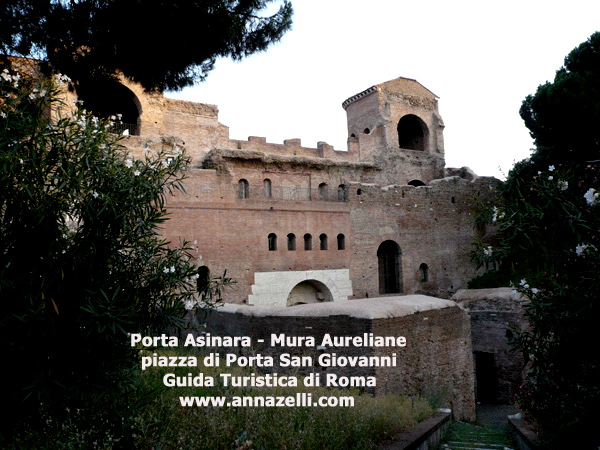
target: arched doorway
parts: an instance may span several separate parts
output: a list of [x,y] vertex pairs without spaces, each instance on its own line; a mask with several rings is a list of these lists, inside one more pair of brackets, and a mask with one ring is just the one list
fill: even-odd
[[403,293],[402,282],[401,250],[399,245],[395,242],[391,240],[387,240],[380,245],[377,252],[379,275],[379,293],[384,294]]
[[115,81],[99,81],[89,80],[77,88],[77,93],[78,97],[83,103],[84,108],[95,116],[105,119],[113,117],[119,118],[113,126],[114,132],[120,133],[127,129],[130,135],[140,135],[140,122],[141,106],[137,97],[130,89]]
[[333,301],[333,297],[328,287],[323,283],[316,280],[306,280],[299,283],[293,288],[289,294],[286,302],[286,306],[293,306],[303,304],[327,302]]
[[399,143],[400,148],[405,149],[423,151],[427,149],[427,141],[428,133],[426,124],[416,115],[409,114],[402,117],[399,122],[397,127]]

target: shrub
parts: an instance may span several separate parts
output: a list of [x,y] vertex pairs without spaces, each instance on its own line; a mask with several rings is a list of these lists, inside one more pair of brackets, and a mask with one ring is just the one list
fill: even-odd
[[158,228],[166,219],[165,194],[180,190],[188,159],[183,151],[167,164],[163,154],[136,160],[127,155],[118,141],[123,137],[110,133],[112,121],[90,116],[79,105],[67,104],[65,98],[67,79],[60,76],[45,81],[36,75],[35,67],[26,75],[5,67],[0,78],[0,284],[3,311],[0,323],[0,335],[5,361],[10,361],[3,373],[5,384],[1,398],[5,409],[11,412],[4,424],[7,433],[18,420],[38,428],[45,426],[51,411],[54,420],[69,416],[68,411],[83,411],[93,418],[95,414],[118,415],[133,387],[136,355],[127,343],[127,332],[149,333],[178,323],[186,305],[193,306],[197,270],[186,242],[176,249],[158,235]]

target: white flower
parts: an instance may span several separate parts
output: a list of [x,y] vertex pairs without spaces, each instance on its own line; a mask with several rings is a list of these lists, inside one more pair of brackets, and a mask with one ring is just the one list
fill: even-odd
[[132,168],[133,164],[133,161],[130,159],[128,159],[125,164],[127,168]]
[[548,180],[552,181],[550,180],[553,180],[553,176],[549,176],[548,179]]
[[196,302],[193,300],[189,299],[184,302],[185,308],[187,310],[191,310],[196,306]]
[[523,279],[520,282],[520,284],[523,288],[528,289],[529,287],[529,286],[526,281],[527,280]]
[[549,167],[549,171],[551,171],[551,172],[555,170],[555,166],[554,165],[550,165]]
[[173,273],[175,272],[175,266],[171,266],[170,268],[170,272]]
[[490,246],[484,248],[483,253],[484,251],[484,256],[488,257],[492,256],[493,250],[494,249]]
[[590,188],[584,195],[584,197],[589,205],[593,205],[597,203],[598,198],[599,194],[598,193],[594,188]]
[[0,115],[2,118],[6,118],[7,116],[8,115],[4,112],[1,112]]
[[588,246],[585,244],[580,244],[578,245],[577,245],[575,250],[577,255],[578,256],[582,256],[585,252]]
[[532,288],[531,291],[533,294],[536,294],[540,291],[536,288]]
[[566,181],[559,181],[559,183],[558,184],[560,189],[563,190],[563,191],[568,189],[568,182]]
[[97,198],[99,195],[97,192],[93,191],[92,196],[95,198]]
[[123,136],[129,136],[129,130],[127,129],[125,129],[122,133]]
[[169,268],[167,267],[166,266],[163,270],[164,273],[169,273]]
[[139,170],[135,170],[134,172],[134,176],[136,176],[136,177],[140,175],[140,171]]

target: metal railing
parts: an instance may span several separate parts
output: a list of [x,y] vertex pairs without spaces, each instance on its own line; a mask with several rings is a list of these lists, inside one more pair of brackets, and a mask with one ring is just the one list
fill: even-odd
[[139,135],[139,128],[137,124],[134,124],[122,122],[116,122],[110,127],[110,132],[117,134],[124,134],[125,132],[129,135]]

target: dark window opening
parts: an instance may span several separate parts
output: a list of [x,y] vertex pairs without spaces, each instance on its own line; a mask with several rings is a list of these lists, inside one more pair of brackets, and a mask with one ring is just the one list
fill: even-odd
[[421,119],[414,115],[410,114],[403,117],[400,120],[397,127],[399,143],[399,147],[404,149],[424,151],[426,147],[427,128],[425,124]]
[[238,183],[238,197],[241,198],[249,198],[249,184],[247,180],[243,179],[240,179]]
[[312,238],[311,234],[305,234],[304,237],[304,250],[308,251],[312,250]]
[[345,238],[344,234],[338,234],[337,237],[337,246],[338,250],[345,250]]
[[451,197],[451,203],[454,204],[455,202],[455,197]]
[[81,100],[85,109],[96,117],[104,119],[111,119],[114,123],[111,128],[112,132],[118,134],[140,135],[140,124],[141,106],[137,97],[131,90],[119,83],[114,81],[107,81],[89,80],[82,83],[77,89],[77,93],[79,100]]
[[369,128],[365,128],[363,132],[363,133],[368,135],[369,133],[370,135],[370,130]]
[[296,239],[295,234],[291,233],[287,235],[288,243],[288,251],[292,251],[296,250]]
[[342,184],[338,186],[338,201],[343,202],[347,201],[348,200],[348,196],[347,192],[348,192],[346,185]]
[[420,265],[419,270],[421,281],[423,283],[425,283],[429,281],[428,265],[424,263]]
[[198,268],[197,273],[198,277],[196,281],[197,281],[197,288],[198,292],[202,294],[202,293],[206,292],[209,286],[210,282],[210,271],[207,266],[203,265]]
[[328,239],[326,234],[322,234],[319,236],[320,244],[320,250],[327,250],[328,248]]
[[271,198],[272,196],[272,184],[270,179],[264,179],[263,183],[264,191],[264,196],[267,198]]
[[415,186],[415,187],[424,186],[426,185],[423,181],[419,180],[410,180],[412,181],[408,182],[408,185]]
[[325,183],[320,183],[318,187],[318,195],[320,200],[327,200],[328,194],[328,185]]
[[356,192],[356,193],[358,196],[362,195],[362,191],[359,187]]
[[271,251],[276,251],[277,249],[277,235],[273,233],[272,233],[268,235],[268,250]]
[[383,242],[379,247],[377,251],[379,278],[379,290],[381,294],[402,293],[402,287],[401,251],[399,245],[393,241],[389,240]]

